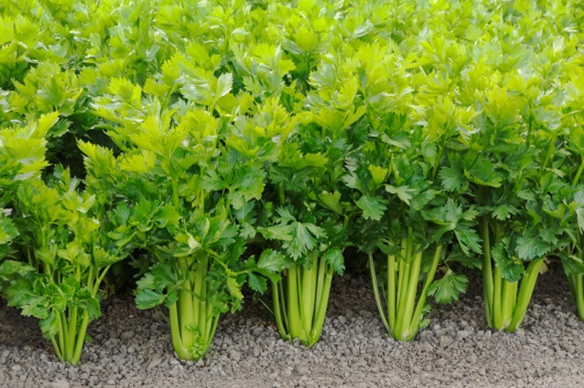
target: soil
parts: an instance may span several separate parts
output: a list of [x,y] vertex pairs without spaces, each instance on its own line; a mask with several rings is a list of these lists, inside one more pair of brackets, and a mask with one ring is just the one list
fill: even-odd
[[181,363],[174,357],[166,321],[157,311],[142,311],[135,309],[131,295],[120,295],[103,302],[103,316],[91,324],[89,333],[93,343],[86,344],[80,366],[75,367],[58,362],[49,345],[41,336],[35,320],[20,316],[18,310],[0,305],[0,387],[43,387],[50,388],[95,387],[335,387],[551,387],[583,387],[584,378],[584,323],[578,320],[561,269],[554,269],[541,276],[522,329],[513,334],[494,332],[485,326],[479,277],[471,278],[472,288],[455,304],[433,307],[430,325],[411,343],[401,343],[388,338],[378,317],[367,277],[346,275],[335,280],[326,323],[321,341],[309,351],[297,343],[283,342],[262,303],[249,300],[241,312],[223,317],[214,342],[205,359],[196,363]]

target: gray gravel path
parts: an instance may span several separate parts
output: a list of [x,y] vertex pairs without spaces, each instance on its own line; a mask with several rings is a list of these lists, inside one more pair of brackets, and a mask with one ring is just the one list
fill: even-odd
[[[84,387],[332,387],[563,387],[584,387],[584,324],[577,319],[570,301],[563,274],[556,268],[542,276],[522,331],[514,335],[494,332],[485,328],[479,286],[473,288],[455,305],[434,307],[431,323],[413,343],[400,343],[386,337],[378,318],[367,278],[345,276],[335,280],[331,303],[322,341],[311,350],[281,341],[263,306],[250,301],[243,312],[223,318],[212,348],[202,363],[180,363],[171,354],[170,338],[164,319],[155,312],[136,310],[130,296],[117,296],[103,303],[103,317],[90,326],[93,344],[87,344],[79,368],[60,364],[41,337],[35,321],[21,317],[15,309],[0,305],[0,387],[44,387],[61,388]],[[477,277],[472,283],[481,283]]]

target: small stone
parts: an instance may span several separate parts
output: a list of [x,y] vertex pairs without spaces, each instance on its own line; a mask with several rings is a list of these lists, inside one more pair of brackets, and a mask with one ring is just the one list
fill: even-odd
[[236,350],[235,349],[231,349],[229,352],[229,355],[231,359],[238,362],[239,360],[240,362],[241,357],[240,353]]
[[347,319],[343,316],[342,315],[338,317],[338,319],[339,323],[344,324],[347,322]]
[[458,331],[456,336],[458,340],[461,340],[467,338],[471,333],[470,331],[466,330],[461,330],[459,331]]
[[148,365],[148,369],[151,369],[156,367],[162,363],[162,359],[160,358],[153,358]]
[[310,373],[308,369],[305,367],[299,367],[297,370],[298,374],[302,375],[300,376],[305,376],[309,374]]
[[120,337],[121,340],[127,341],[133,338],[134,337],[134,333],[131,331],[125,331],[127,332],[122,333]]
[[575,353],[576,349],[575,347],[570,344],[566,343],[562,343],[562,347],[569,353],[571,354]]
[[443,348],[445,348],[451,345],[454,341],[454,339],[449,336],[443,336],[441,337],[440,338],[440,346]]
[[48,388],[69,388],[70,386],[70,384],[66,381],[62,380],[58,380],[48,385]]

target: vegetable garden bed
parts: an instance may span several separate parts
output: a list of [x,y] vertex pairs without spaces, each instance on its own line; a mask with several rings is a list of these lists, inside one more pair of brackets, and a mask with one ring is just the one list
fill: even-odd
[[520,333],[540,276],[551,266],[563,269],[579,318],[584,318],[584,32],[584,7],[579,1],[505,1],[259,0],[83,0],[6,0],[0,4],[0,295],[10,305],[37,319],[47,346],[61,362],[79,365],[94,322],[103,316],[102,301],[130,287],[138,309],[158,311],[165,318],[174,356],[182,361],[205,362],[222,320],[246,307],[243,291],[248,289],[260,300],[283,341],[299,342],[307,351],[320,343],[336,278],[349,271],[349,276],[369,275],[373,295],[353,303],[366,305],[374,300],[377,318],[388,336],[402,342],[414,341],[431,322],[431,308],[458,301],[469,287],[482,287],[482,312],[471,319],[497,331]]

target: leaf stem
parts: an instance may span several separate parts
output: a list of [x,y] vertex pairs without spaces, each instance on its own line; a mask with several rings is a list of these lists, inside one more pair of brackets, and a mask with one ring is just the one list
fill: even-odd
[[278,193],[280,205],[283,206],[285,203],[285,195],[284,191],[283,182],[280,182],[278,185]]
[[174,349],[180,359],[189,359],[189,352],[187,348],[183,344],[181,334],[179,318],[178,313],[178,302],[176,302],[169,307],[169,315],[171,327],[171,336]]
[[[387,333],[391,333],[390,325],[387,320],[385,316],[384,308],[381,300],[375,267],[373,256],[372,252],[368,253],[370,273],[372,281],[374,296],[377,308]],[[389,315],[391,318],[391,310]]]
[[539,273],[544,261],[542,258],[534,261],[530,262],[522,280],[513,317],[507,329],[508,331],[513,332],[522,322],[527,310]]
[[432,266],[426,277],[426,281],[423,288],[412,319],[410,330],[409,330],[411,338],[413,339],[418,330],[418,329],[422,315],[422,313],[427,297],[429,288],[434,279],[440,260],[442,256],[443,247],[441,244],[437,244],[435,251]]
[[484,305],[488,326],[493,326],[493,311],[494,291],[492,267],[491,249],[489,225],[488,218],[487,220],[486,216],[481,219],[479,228],[480,228],[481,235],[483,242],[483,266],[482,270],[483,274],[483,291]]
[[388,326],[387,328],[388,333],[391,333],[391,328],[395,328],[396,318],[396,274],[395,255],[388,255],[387,259],[388,261],[388,265],[387,272],[388,270],[387,291],[387,304],[389,328]]
[[584,320],[584,287],[583,283],[584,275],[580,274],[576,275],[569,276],[569,280],[572,286],[572,291],[580,320]]
[[320,338],[324,325],[330,294],[333,273],[333,269],[327,265],[325,261],[321,260],[323,264],[321,269],[325,274],[322,286],[322,293],[318,295],[316,310],[315,315],[315,319],[311,333],[311,338],[308,347],[312,347]]
[[572,183],[574,185],[576,185],[578,183],[582,173],[583,173],[584,169],[584,157],[582,157],[581,163]]
[[84,343],[85,343],[86,332],[89,324],[90,323],[88,311],[84,311],[82,321],[79,330],[77,334],[75,349],[72,357],[71,364],[76,365],[79,363]]

